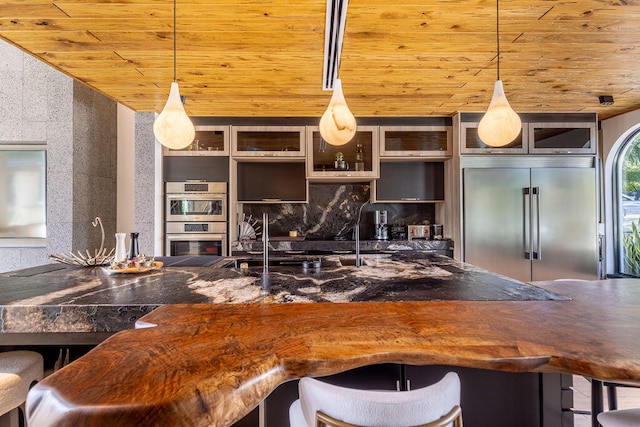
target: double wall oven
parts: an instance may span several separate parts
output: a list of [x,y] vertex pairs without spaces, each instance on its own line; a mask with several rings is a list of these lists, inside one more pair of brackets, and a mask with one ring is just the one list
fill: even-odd
[[165,194],[165,255],[170,256],[195,255],[227,256],[227,182],[184,181],[184,182],[167,182]]

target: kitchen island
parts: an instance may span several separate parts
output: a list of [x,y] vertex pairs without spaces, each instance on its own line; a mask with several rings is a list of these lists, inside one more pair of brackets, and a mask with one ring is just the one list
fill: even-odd
[[[88,354],[45,379],[29,395],[29,416],[34,425],[230,425],[265,399],[278,385],[301,376],[322,376],[376,364],[439,365],[519,373],[573,373],[609,379],[640,380],[638,312],[640,307],[640,288],[625,281],[588,282],[576,281],[547,282],[532,287],[447,258],[432,255],[378,254],[364,257],[369,264],[356,270],[348,257],[324,257],[320,271],[295,265],[272,266],[266,276],[260,268],[170,267],[137,278],[106,275],[99,269],[76,269],[71,274],[59,270],[28,277],[50,287],[38,292],[23,288],[23,298],[2,303],[3,319],[15,319],[14,309],[39,307],[43,319],[47,313],[93,307],[98,318],[102,306],[159,307],[140,319],[126,318],[140,327],[117,333]],[[41,324],[25,325],[4,321],[3,338],[16,332],[36,335],[65,328],[50,315]],[[128,322],[102,323],[78,316],[89,334]],[[16,285],[8,275],[1,275],[0,287],[7,289]],[[61,277],[74,278],[64,289]],[[365,302],[362,294],[378,300]],[[180,294],[187,304],[177,304]]]
[[[520,300],[565,299],[560,295],[503,277],[441,255],[409,252],[366,254],[361,256],[365,266],[354,268],[355,254],[321,256],[271,256],[270,274],[264,276],[260,256],[227,258],[207,257],[172,257],[165,261],[165,267],[143,274],[111,274],[107,268],[85,268],[54,264],[0,274],[0,338],[5,343],[22,344],[26,338],[37,344],[39,335],[50,334],[49,339],[55,339],[56,334],[75,334],[64,336],[64,344],[75,337],[84,342],[95,336],[133,329],[137,320],[160,306],[170,304],[220,304],[289,303],[381,301],[492,300]],[[313,262],[321,259],[320,267],[315,269]],[[238,268],[243,261],[247,262],[247,269]],[[308,269],[303,268],[303,261],[309,262]]]

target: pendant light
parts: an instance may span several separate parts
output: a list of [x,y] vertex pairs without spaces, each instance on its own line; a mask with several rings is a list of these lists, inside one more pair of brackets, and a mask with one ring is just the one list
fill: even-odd
[[173,27],[174,32],[173,43],[173,61],[174,74],[173,81],[171,85],[169,96],[162,112],[159,114],[154,123],[154,134],[157,140],[165,147],[176,150],[185,148],[191,144],[195,137],[195,129],[193,124],[186,113],[180,96],[176,73],[176,0],[174,0],[174,5],[173,16],[174,20]]
[[326,110],[320,119],[319,130],[323,140],[332,145],[339,146],[346,144],[354,138],[356,131],[356,120],[347,105],[342,89],[341,81],[338,77],[340,62],[348,5],[348,0],[327,0],[326,5],[325,40],[324,49],[323,90],[333,90],[332,97]]
[[512,109],[505,95],[503,85],[500,79],[500,50],[499,27],[499,13],[498,0],[496,0],[497,69],[497,81],[495,82],[493,95],[488,108],[486,112],[479,123],[478,130],[478,135],[482,142],[491,147],[500,147],[505,146],[512,142],[521,132],[521,120],[517,113]]
[[353,139],[356,132],[356,121],[354,116],[349,109],[345,100],[340,79],[335,79],[333,87],[333,94],[327,109],[321,117],[319,125],[319,132],[323,139],[328,143],[335,146],[340,146],[346,144]]

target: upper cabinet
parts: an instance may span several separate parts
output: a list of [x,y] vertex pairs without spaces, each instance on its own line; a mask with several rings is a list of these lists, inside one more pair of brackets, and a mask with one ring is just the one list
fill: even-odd
[[380,158],[410,158],[415,157],[420,158],[424,157],[433,158],[452,157],[452,135],[450,126],[380,126]]
[[460,150],[461,154],[526,154],[528,146],[528,127],[526,123],[523,123],[520,134],[508,145],[501,147],[492,147],[484,144],[478,135],[478,122],[462,122],[460,128]]
[[179,150],[175,150],[164,147],[164,156],[229,156],[229,142],[230,138],[229,134],[230,126],[215,126],[203,125],[201,126],[195,126],[195,136],[194,140],[188,147]]
[[533,153],[548,154],[595,154],[597,146],[596,141],[596,123],[528,123],[529,141],[529,152]]
[[482,114],[472,113],[462,113],[460,124],[460,150],[461,154],[570,154],[597,154],[597,116],[592,113],[529,113],[521,114],[522,128],[518,137],[511,143],[503,147],[491,147],[484,144],[478,136],[477,127]]
[[372,193],[373,202],[445,202],[445,160],[419,161],[396,161],[380,162],[380,179],[373,181]]
[[272,157],[290,157],[305,158],[305,126],[231,126],[232,152],[232,156],[237,158],[242,157],[250,158],[271,156]]
[[355,136],[349,143],[341,146],[335,146],[327,143],[321,136],[317,126],[307,126],[307,178],[318,181],[358,181],[379,178],[379,131],[378,126],[358,126]]
[[232,169],[237,185],[237,202],[242,203],[306,203],[308,199],[308,185],[305,175],[305,162],[300,160],[260,161],[244,161],[232,162]]

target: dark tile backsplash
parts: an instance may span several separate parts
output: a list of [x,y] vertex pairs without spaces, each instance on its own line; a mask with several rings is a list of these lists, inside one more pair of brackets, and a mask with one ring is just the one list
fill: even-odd
[[[271,236],[288,236],[290,230],[296,230],[300,236],[305,236],[307,240],[330,240],[336,237],[343,237],[350,240],[360,207],[369,199],[370,189],[369,184],[309,184],[309,204],[243,204],[243,214],[261,220],[263,212],[267,212],[269,216],[269,230]],[[435,222],[435,209],[433,204],[425,203],[377,203],[363,206],[360,224],[361,240],[374,239],[374,210],[387,210],[389,226],[396,224],[426,224]]]

